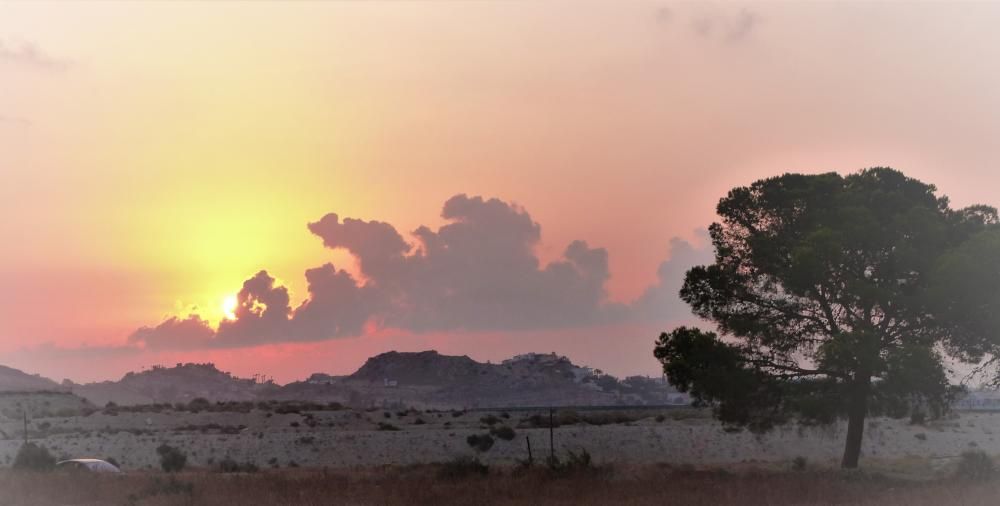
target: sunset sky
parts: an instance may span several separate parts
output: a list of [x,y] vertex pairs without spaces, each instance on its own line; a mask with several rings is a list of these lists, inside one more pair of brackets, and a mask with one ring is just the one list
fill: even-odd
[[242,376],[261,371],[288,382],[316,372],[349,373],[379,351],[432,349],[494,361],[529,351],[553,351],[616,374],[658,374],[651,345],[658,332],[692,319],[676,295],[683,269],[712,258],[703,234],[727,189],[782,172],[849,171],[886,164],[935,185],[957,205],[1000,204],[1000,3],[736,3],[444,1],[440,2],[0,2],[0,357],[0,363],[57,379],[104,380],[150,365],[205,360]]

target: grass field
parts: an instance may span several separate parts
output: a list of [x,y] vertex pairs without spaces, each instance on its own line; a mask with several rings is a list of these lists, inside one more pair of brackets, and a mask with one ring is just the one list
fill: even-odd
[[100,475],[56,472],[50,473],[0,472],[0,505],[197,505],[214,506],[251,505],[534,505],[765,505],[798,506],[836,504],[851,505],[996,505],[1000,499],[1000,481],[975,483],[949,479],[911,481],[892,479],[866,473],[772,471],[747,470],[736,472],[673,469],[666,466],[584,469],[555,473],[545,468],[494,470],[482,475],[465,466],[422,465],[406,467],[329,471],[285,469],[246,474],[227,474],[208,472],[186,472],[173,475],[152,472]]

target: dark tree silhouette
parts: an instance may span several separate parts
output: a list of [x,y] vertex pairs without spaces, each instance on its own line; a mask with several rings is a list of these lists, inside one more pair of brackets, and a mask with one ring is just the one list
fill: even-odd
[[944,355],[968,362],[979,362],[998,346],[1000,326],[1000,232],[996,209],[980,206],[953,211],[947,198],[935,196],[936,188],[888,168],[876,168],[845,176],[788,174],[734,189],[717,206],[721,221],[709,227],[716,256],[714,264],[689,270],[680,295],[698,315],[715,323],[721,335],[685,327],[660,335],[655,352],[671,382],[700,402],[714,406],[715,415],[725,424],[763,432],[794,417],[804,422],[829,422],[844,416],[849,421],[842,467],[852,468],[858,465],[865,417],[869,414],[937,416],[948,409],[956,388],[949,385]]

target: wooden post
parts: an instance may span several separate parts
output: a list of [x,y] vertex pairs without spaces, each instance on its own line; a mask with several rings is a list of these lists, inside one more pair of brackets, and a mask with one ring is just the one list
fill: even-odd
[[549,420],[550,424],[549,428],[550,436],[550,461],[554,463],[555,462],[554,441],[554,436],[553,432],[554,424],[554,409],[550,407],[549,414]]
[[526,439],[528,456],[528,466],[533,465],[533,458],[530,441],[530,437],[526,435]]

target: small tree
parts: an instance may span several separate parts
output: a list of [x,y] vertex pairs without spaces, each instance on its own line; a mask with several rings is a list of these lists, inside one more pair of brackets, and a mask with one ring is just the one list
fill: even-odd
[[689,270],[680,295],[698,315],[715,323],[722,335],[684,327],[661,335],[655,352],[672,384],[710,406],[723,423],[763,431],[794,416],[825,423],[846,415],[848,426],[842,465],[850,469],[858,465],[865,417],[871,412],[904,417],[915,408],[934,416],[948,409],[955,390],[948,383],[943,356],[974,363],[986,356],[1000,357],[1000,229],[996,209],[981,206],[952,210],[947,198],[935,196],[936,188],[887,168],[875,168],[846,176],[789,174],[734,189],[717,205],[722,221],[710,227],[716,262]]
[[163,443],[155,450],[160,457],[160,464],[162,469],[166,472],[178,472],[182,470],[186,467],[187,457],[181,450]]
[[55,457],[43,446],[30,442],[26,442],[21,447],[16,455],[13,465],[14,469],[30,470],[35,471],[45,471],[53,469],[56,463]]

